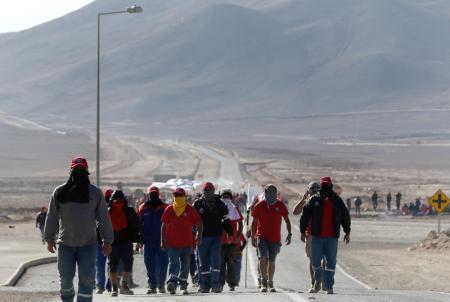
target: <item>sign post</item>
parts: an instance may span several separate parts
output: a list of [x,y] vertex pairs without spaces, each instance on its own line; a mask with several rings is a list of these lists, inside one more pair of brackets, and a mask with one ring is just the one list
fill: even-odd
[[432,197],[428,199],[428,203],[437,211],[438,231],[439,234],[441,230],[441,214],[447,207],[450,202],[449,198],[447,197],[443,191],[439,189]]

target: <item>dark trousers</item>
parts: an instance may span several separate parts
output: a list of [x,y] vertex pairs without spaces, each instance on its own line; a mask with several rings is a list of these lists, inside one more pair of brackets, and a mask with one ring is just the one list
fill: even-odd
[[144,262],[147,270],[148,282],[149,288],[154,289],[159,288],[163,288],[165,285],[167,276],[168,264],[168,255],[167,251],[162,250],[159,244],[144,243]]
[[229,286],[237,286],[236,277],[237,255],[237,248],[235,244],[222,244],[222,260],[221,265],[220,282],[222,286],[227,282]]

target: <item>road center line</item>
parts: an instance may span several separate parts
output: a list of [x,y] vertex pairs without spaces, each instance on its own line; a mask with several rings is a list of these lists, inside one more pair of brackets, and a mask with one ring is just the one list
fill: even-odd
[[[256,263],[254,255],[253,250],[249,249],[251,248],[251,243],[247,246],[248,250],[248,258],[250,270],[256,286],[258,285],[258,275],[255,264]],[[285,295],[290,299],[295,302],[308,302],[308,300],[299,295],[299,294],[291,292],[285,292],[284,290],[277,288],[278,289],[276,290]]]
[[[336,268],[345,276],[354,282],[369,290],[372,290],[372,288],[366,284],[352,276],[348,273],[338,264],[336,264]],[[300,232],[300,228],[295,224],[292,224],[292,225],[296,230]]]

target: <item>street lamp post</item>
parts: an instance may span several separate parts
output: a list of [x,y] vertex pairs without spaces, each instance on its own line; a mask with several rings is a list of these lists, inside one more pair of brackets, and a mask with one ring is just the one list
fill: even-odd
[[109,12],[98,13],[97,28],[97,107],[96,130],[96,182],[98,187],[100,187],[100,26],[101,16],[106,15],[118,14],[127,13],[139,13],[143,11],[142,7],[134,5],[135,6],[128,7],[126,10]]

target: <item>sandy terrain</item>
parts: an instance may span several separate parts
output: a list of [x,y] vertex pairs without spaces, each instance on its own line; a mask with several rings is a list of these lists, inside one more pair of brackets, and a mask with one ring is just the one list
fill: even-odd
[[17,222],[11,221],[7,223],[0,223],[0,284],[4,284],[15,271],[21,263],[41,257],[46,257],[50,255],[47,251],[45,246],[40,242],[40,233],[35,227],[34,222]]

